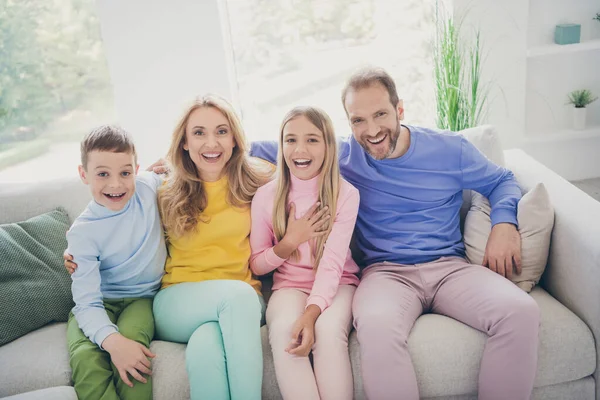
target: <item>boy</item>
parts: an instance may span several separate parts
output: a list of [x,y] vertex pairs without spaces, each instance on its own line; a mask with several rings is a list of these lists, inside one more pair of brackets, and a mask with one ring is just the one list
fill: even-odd
[[[80,399],[152,399],[150,358],[156,357],[148,348],[154,334],[154,322],[152,312],[152,300],[159,288],[166,258],[166,251],[157,204],[157,190],[162,180],[156,175],[148,172],[136,177],[138,169],[135,147],[129,134],[119,127],[104,125],[90,132],[81,143],[81,163],[79,173],[81,180],[90,188],[93,198],[81,215],[76,219],[67,234],[68,250],[79,267],[72,275],[72,292],[75,305],[69,317],[67,336],[75,390]],[[127,374],[139,381],[133,384]]]

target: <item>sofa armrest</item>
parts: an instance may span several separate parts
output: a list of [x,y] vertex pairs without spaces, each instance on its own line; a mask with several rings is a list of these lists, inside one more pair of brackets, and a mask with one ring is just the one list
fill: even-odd
[[522,150],[505,150],[506,165],[514,174],[524,192],[528,191],[541,181],[545,184],[555,210],[555,219],[548,264],[541,283],[548,292],[582,319],[592,330],[596,343],[596,360],[597,364],[596,375],[600,372],[600,296],[600,203],[537,161]]

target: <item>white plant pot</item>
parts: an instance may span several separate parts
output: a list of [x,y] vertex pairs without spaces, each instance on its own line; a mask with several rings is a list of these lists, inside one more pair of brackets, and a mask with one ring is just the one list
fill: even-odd
[[585,129],[586,121],[586,108],[584,107],[582,108],[573,108],[573,128],[577,130],[581,130]]

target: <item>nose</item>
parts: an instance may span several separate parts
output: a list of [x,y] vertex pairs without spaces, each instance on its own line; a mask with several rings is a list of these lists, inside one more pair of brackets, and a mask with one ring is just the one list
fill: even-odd
[[372,120],[368,121],[367,122],[367,132],[369,136],[373,136],[373,137],[377,136],[380,131],[380,127]]
[[296,153],[301,153],[305,151],[305,147],[306,147],[304,142],[302,141],[297,141],[295,146],[294,151]]
[[120,184],[120,175],[118,174],[112,174],[110,177],[109,182],[109,186],[112,187],[118,187]]

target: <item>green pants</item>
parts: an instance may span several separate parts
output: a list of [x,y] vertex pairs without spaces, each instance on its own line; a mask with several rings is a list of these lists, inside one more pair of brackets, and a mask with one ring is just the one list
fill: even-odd
[[159,291],[155,298],[154,307],[157,335],[159,339],[183,343],[187,343],[186,362],[192,400],[204,399],[211,400],[260,400],[261,396],[263,365],[260,326],[265,307],[262,297],[247,283],[239,280],[211,280],[202,282],[180,283]]
[[[74,387],[79,400],[148,399],[152,399],[152,384],[150,376],[144,376],[148,379],[146,384],[129,377],[134,386],[130,388],[121,379],[117,369],[111,361],[109,353],[101,349],[87,338],[81,330],[72,312],[68,319],[67,336]],[[110,320],[118,326],[120,334],[149,348],[154,335],[154,321],[152,311],[152,299],[145,298],[129,299],[104,300],[104,306]]]

